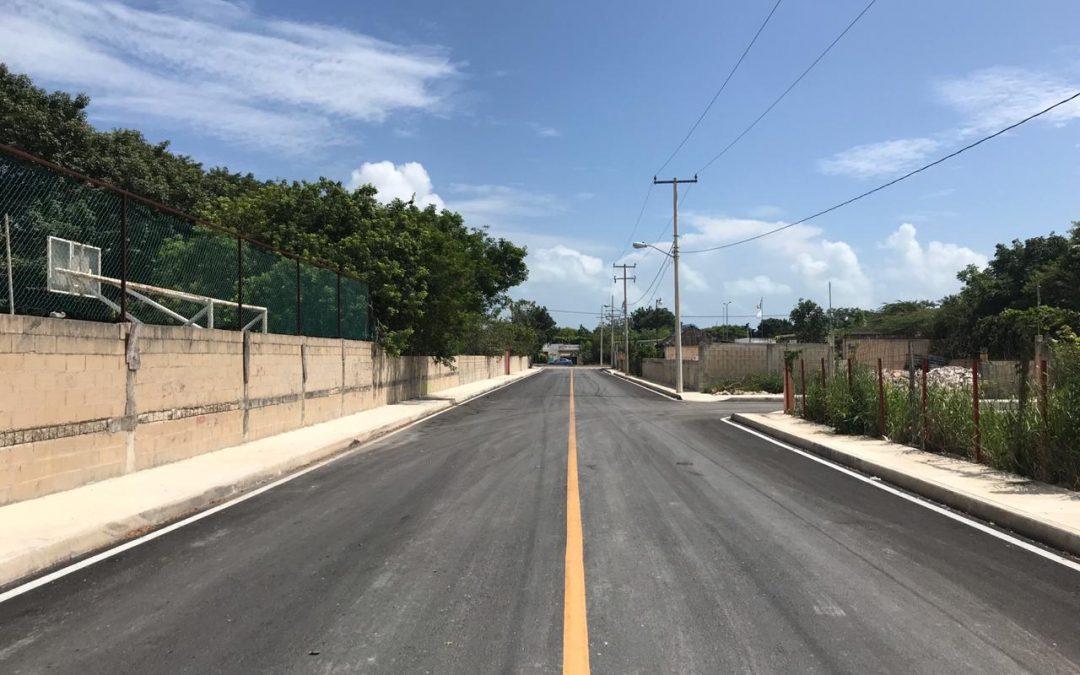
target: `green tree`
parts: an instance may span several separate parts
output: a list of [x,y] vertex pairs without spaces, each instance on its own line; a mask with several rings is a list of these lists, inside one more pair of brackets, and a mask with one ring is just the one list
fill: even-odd
[[672,330],[674,325],[675,319],[674,314],[665,307],[647,306],[635,309],[631,314],[631,325],[635,328],[643,330],[658,329],[662,328]]
[[529,300],[518,300],[510,304],[510,314],[512,322],[528,326],[536,331],[545,342],[551,342],[554,336],[557,324],[548,311],[547,308]]
[[821,307],[814,301],[801,298],[791,312],[789,318],[798,342],[824,342],[828,327],[825,313]]

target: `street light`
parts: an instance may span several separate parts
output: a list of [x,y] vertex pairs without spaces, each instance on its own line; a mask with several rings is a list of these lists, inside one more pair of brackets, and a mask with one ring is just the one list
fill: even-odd
[[676,237],[673,244],[671,252],[665,251],[651,244],[644,242],[633,242],[633,248],[637,249],[652,248],[672,259],[674,274],[674,305],[676,349],[675,359],[677,363],[675,370],[675,385],[676,393],[683,394],[683,370],[681,316],[679,278],[679,251]]

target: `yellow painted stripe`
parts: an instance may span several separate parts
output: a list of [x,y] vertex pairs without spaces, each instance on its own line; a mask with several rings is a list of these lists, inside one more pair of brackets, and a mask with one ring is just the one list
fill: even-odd
[[568,455],[567,460],[567,492],[564,603],[563,658],[563,673],[578,675],[590,673],[583,547],[583,538],[579,487],[574,398],[574,377],[571,369],[570,377]]

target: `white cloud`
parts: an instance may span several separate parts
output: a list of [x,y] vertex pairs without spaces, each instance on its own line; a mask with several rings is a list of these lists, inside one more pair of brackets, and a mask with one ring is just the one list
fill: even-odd
[[561,132],[552,127],[542,126],[536,126],[534,129],[538,137],[545,138],[556,138],[561,136]]
[[819,162],[820,169],[826,174],[851,176],[862,178],[891,175],[913,168],[923,161],[941,145],[938,141],[928,138],[908,138],[891,140],[852,147]]
[[446,87],[458,76],[458,67],[440,50],[400,46],[337,28],[272,19],[252,13],[247,4],[222,0],[199,0],[195,4],[167,3],[152,11],[117,2],[92,2],[88,0],[3,0],[4,21],[0,23],[0,58],[15,70],[24,71],[41,80],[89,91],[95,101],[94,110],[107,118],[121,120],[151,117],[165,124],[184,125],[220,139],[291,152],[346,142],[342,121],[380,122],[396,111],[436,111],[446,106]]
[[559,244],[552,247],[538,249],[528,255],[529,281],[535,283],[558,283],[568,288],[576,288],[583,290],[582,285],[592,289],[601,288],[606,289],[609,285],[607,269],[602,260],[564,245]]
[[450,185],[450,191],[455,196],[448,201],[449,208],[460,213],[475,226],[486,225],[506,225],[508,219],[521,217],[532,218],[561,212],[565,210],[553,196],[528,191],[519,187],[483,184],[457,184]]
[[776,282],[768,276],[762,274],[749,278],[743,278],[724,282],[724,290],[727,295],[753,296],[758,295],[787,295],[793,291],[787,284]]
[[956,277],[956,273],[968,265],[986,266],[987,257],[968,248],[954,244],[932,241],[925,246],[918,241],[916,226],[904,222],[879,245],[889,256],[882,268],[882,278],[887,284],[889,299],[904,299],[919,298],[936,299],[959,290],[961,284]]
[[[893,175],[918,166],[943,147],[979,135],[1000,129],[1042,110],[1075,93],[1080,85],[1050,74],[1009,67],[995,67],[976,71],[966,76],[943,81],[935,87],[940,100],[961,114],[964,118],[959,127],[925,137],[896,139],[856,146],[819,161],[819,168],[823,173],[864,178]],[[1042,121],[1060,126],[1080,117],[1080,98],[1053,110],[1042,117]]]
[[385,203],[398,199],[406,201],[414,197],[416,206],[422,208],[433,205],[440,209],[445,208],[445,202],[434,192],[432,182],[426,170],[420,163],[410,162],[400,165],[395,165],[389,161],[365,163],[359,168],[353,171],[348,185],[351,190],[365,184],[372,184],[378,191],[378,199]]
[[[1018,68],[996,67],[977,71],[966,77],[945,81],[938,86],[938,92],[943,101],[965,115],[967,120],[960,134],[966,135],[986,132],[1006,126],[1043,109],[1077,91],[1080,86],[1075,82],[1069,82],[1053,75]],[[1080,117],[1080,101],[1074,101],[1046,114],[1043,119],[1060,125]]]

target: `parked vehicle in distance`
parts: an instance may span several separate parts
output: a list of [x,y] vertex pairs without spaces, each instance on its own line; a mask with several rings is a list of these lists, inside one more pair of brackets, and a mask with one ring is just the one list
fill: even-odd
[[560,357],[549,363],[549,365],[564,366],[570,366],[574,365],[572,360],[568,358],[564,357]]

